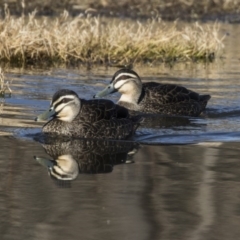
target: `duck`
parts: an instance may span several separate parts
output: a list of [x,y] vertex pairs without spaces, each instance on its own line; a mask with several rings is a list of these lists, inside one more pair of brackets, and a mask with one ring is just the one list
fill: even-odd
[[127,109],[114,103],[110,100],[104,99],[95,99],[87,100],[79,98],[76,92],[68,89],[61,89],[54,94],[51,101],[49,109],[37,117],[35,121],[49,120],[42,128],[42,132],[48,136],[60,136],[83,138],[124,140],[133,136],[141,121],[141,116],[130,117]]
[[126,108],[133,113],[138,112],[150,114],[154,113],[166,115],[189,116],[198,117],[205,109],[207,104],[211,97],[210,95],[202,95],[198,93],[188,89],[184,87],[173,84],[164,84],[153,82],[142,83],[141,79],[137,73],[133,70],[124,68],[119,70],[114,74],[110,83],[106,88],[94,95],[93,98],[102,97],[115,92],[119,92],[121,96],[117,104]]
[[62,141],[62,139],[53,139],[49,141],[40,142],[48,157],[34,156],[34,159],[40,164],[47,169],[50,176],[55,180],[68,181],[75,180],[79,174],[99,174],[112,172],[115,166],[121,164],[129,164],[134,163],[133,158],[139,147],[139,144],[134,141],[117,141],[97,139],[78,139],[70,139],[66,141]]
[[64,154],[66,155],[62,155],[57,158],[53,160],[45,157],[42,157],[34,156],[34,159],[40,164],[44,167],[48,169],[48,172],[51,177],[57,180],[70,181],[76,179],[79,173],[79,167],[77,161],[73,158],[71,154]]

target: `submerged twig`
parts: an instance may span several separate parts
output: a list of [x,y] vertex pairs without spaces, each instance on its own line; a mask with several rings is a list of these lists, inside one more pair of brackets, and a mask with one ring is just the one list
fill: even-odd
[[0,68],[0,97],[3,98],[7,97],[11,97],[12,90],[11,89],[9,85],[9,82],[7,81],[5,81],[5,76],[3,71],[1,67]]

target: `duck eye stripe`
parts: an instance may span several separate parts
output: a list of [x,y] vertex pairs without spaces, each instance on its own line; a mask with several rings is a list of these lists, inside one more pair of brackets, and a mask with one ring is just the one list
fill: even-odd
[[55,109],[60,105],[64,103],[67,103],[73,100],[72,98],[64,98],[62,99],[60,100],[62,101],[58,101],[55,105],[54,103],[54,107]]
[[54,106],[60,102],[62,102],[63,99],[74,99],[75,96],[67,95],[63,96],[62,96],[54,99],[53,97],[52,104],[53,106],[54,104]]
[[115,81],[123,80],[131,78],[135,78],[138,77],[134,74],[128,73],[120,73],[120,74],[116,76]]
[[115,80],[118,81],[128,79],[128,76],[124,75],[119,77]]
[[125,80],[120,80],[115,83],[114,88],[117,89],[121,88],[122,86],[128,82],[128,81],[124,79]]

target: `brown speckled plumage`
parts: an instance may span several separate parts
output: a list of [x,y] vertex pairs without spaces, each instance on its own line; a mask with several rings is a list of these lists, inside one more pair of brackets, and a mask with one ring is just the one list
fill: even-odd
[[147,113],[155,113],[171,115],[196,116],[200,115],[205,108],[208,101],[211,97],[210,95],[201,95],[184,87],[172,84],[162,84],[154,82],[142,83],[140,78],[137,73],[132,70],[128,69],[121,69],[115,73],[111,81],[110,85],[95,96],[104,96],[111,93],[118,91],[122,94],[120,99],[118,102],[119,105],[123,106],[132,111]]
[[210,95],[201,95],[197,93],[187,89],[184,87],[171,84],[160,84],[152,82],[147,83],[143,83],[142,88],[142,92],[138,102],[137,107],[133,104],[126,102],[119,101],[118,104],[130,110],[135,111],[147,113],[157,113],[169,115],[174,114],[172,115],[195,116],[199,116],[200,114],[205,108],[209,99],[210,99]]
[[[76,94],[75,92],[75,97],[78,98],[80,102],[80,109],[78,113],[74,119],[70,122],[60,120],[57,114],[48,122],[44,125],[42,130],[44,133],[62,135],[70,137],[92,138],[111,139],[126,139],[132,136],[139,124],[140,117],[129,117],[128,110],[123,107],[119,106],[115,104],[111,101],[102,99],[98,100],[87,100],[79,99]],[[71,95],[73,91],[67,90],[60,90],[61,92],[57,94],[57,99],[55,94],[53,98],[52,104],[65,94],[66,95]]]

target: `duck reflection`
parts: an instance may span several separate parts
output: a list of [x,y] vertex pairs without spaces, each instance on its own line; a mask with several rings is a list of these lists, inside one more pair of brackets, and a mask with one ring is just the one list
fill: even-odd
[[178,116],[171,116],[155,114],[143,114],[145,115],[141,115],[143,119],[143,122],[141,123],[141,127],[157,129],[167,128],[182,127],[200,127],[200,124],[198,124],[192,119],[188,117]]
[[132,163],[132,157],[138,149],[138,144],[134,142],[126,141],[93,140],[79,139],[75,139],[67,141],[57,140],[52,140],[45,143],[41,143],[46,152],[51,158],[50,160],[49,158],[34,156],[35,160],[43,166],[48,169],[49,175],[54,179],[62,181],[71,181],[77,178],[78,174],[90,174],[109,173],[113,171],[114,165],[126,163]]

